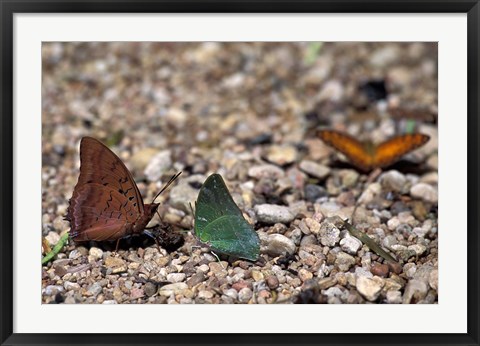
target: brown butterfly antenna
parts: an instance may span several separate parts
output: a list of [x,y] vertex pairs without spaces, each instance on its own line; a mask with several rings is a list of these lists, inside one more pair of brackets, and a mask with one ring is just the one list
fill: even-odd
[[174,175],[173,175],[163,188],[159,191],[152,201],[152,205],[153,204],[157,197],[171,185],[181,174],[183,172],[181,171]]

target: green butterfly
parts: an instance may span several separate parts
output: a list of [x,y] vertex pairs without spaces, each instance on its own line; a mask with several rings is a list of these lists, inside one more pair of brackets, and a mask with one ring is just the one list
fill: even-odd
[[233,200],[223,179],[220,174],[212,174],[207,179],[201,188],[196,202],[194,231],[199,240],[203,243],[207,244],[214,251],[228,255],[253,261],[258,260],[260,249],[260,240],[258,235],[252,227],[244,218],[241,211]]

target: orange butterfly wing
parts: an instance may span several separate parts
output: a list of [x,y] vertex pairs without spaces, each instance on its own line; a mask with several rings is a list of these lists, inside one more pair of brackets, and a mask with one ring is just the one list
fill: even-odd
[[365,171],[371,170],[374,160],[373,156],[366,150],[363,144],[349,135],[333,130],[320,130],[318,133],[319,138],[328,145],[344,154],[355,166]]
[[430,137],[428,135],[417,133],[413,134],[408,134],[397,136],[382,143],[377,146],[373,159],[373,165],[376,167],[386,167],[392,164],[398,160],[404,155],[424,145],[428,141]]

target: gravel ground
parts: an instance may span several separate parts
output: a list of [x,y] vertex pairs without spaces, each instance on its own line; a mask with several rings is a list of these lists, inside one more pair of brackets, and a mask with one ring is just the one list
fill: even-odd
[[[125,163],[131,171],[147,204],[172,174],[183,170],[181,177],[159,198],[163,240],[160,250],[150,238],[142,236],[121,240],[119,252],[115,253],[115,242],[74,244],[71,240],[53,260],[42,267],[42,303],[132,304],[157,303],[438,303],[438,172],[436,111],[437,107],[437,44],[427,43],[43,43],[42,123],[43,127],[42,206],[43,210],[42,235],[52,247],[70,227],[64,218],[79,172],[78,144],[82,136],[92,136],[106,143]],[[220,262],[192,236],[193,218],[189,204],[196,200],[201,183],[214,171],[223,175],[233,197],[261,238],[261,259],[255,263],[220,256]],[[329,127],[377,142],[410,129],[430,135],[430,142],[374,177],[358,171],[315,136],[315,128]],[[400,267],[395,269],[341,227],[338,218],[350,218],[357,205],[353,224],[400,260]],[[156,215],[150,225],[160,223]]]

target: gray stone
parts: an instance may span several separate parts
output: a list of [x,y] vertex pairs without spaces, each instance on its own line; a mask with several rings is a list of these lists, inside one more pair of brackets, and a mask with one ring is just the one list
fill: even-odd
[[367,186],[367,187],[361,195],[357,203],[361,205],[366,205],[371,202],[374,198],[380,194],[382,190],[380,183],[371,183],[371,184]]
[[392,247],[393,246],[398,244],[398,242],[397,238],[393,235],[387,235],[382,241],[382,245],[386,248],[390,250],[393,250]]
[[324,165],[319,164],[315,162],[307,160],[304,160],[300,162],[299,167],[300,169],[311,176],[321,179],[323,179],[327,177],[330,173],[330,168]]
[[185,280],[186,274],[184,273],[169,273],[171,274],[167,274],[167,281],[174,283],[181,282]]
[[310,184],[306,184],[304,189],[305,199],[313,203],[317,201],[320,198],[328,196],[328,192],[322,186]]
[[130,164],[133,170],[139,171],[143,172],[149,163],[152,159],[158,152],[158,150],[153,148],[144,148],[140,150],[139,150],[133,154],[129,161]]
[[390,170],[380,176],[379,180],[384,189],[388,191],[403,192],[404,192],[405,187],[407,182],[407,180],[405,176],[399,172],[395,170]]
[[438,201],[438,192],[436,188],[428,184],[424,183],[420,183],[413,185],[410,190],[410,192],[411,196],[417,198],[422,199],[425,201],[433,203],[437,203]]
[[170,202],[169,204],[174,208],[182,210],[188,214],[191,213],[191,209],[190,204],[193,207],[198,195],[199,190],[191,186],[190,183],[194,183],[200,185],[204,182],[206,176],[200,175],[193,175],[184,179],[180,179],[179,183],[171,188],[169,196]]
[[426,248],[427,249],[425,245],[419,244],[416,244],[408,246],[408,250],[411,250],[415,252],[417,256],[419,256],[426,252]]
[[320,203],[319,210],[320,212],[327,217],[333,217],[338,215],[339,211],[342,207],[341,205],[337,203],[332,201],[328,201],[321,204]]
[[348,254],[343,252],[339,252],[336,257],[335,261],[335,265],[340,269],[338,270],[345,272],[347,271],[356,263],[355,258]]
[[373,275],[369,269],[362,267],[358,267],[356,268],[355,269],[355,274],[357,277],[364,276],[362,277],[372,278],[373,276]]
[[57,285],[49,285],[44,288],[42,293],[48,296],[52,296],[58,294],[56,293],[62,292],[64,291],[64,287]]
[[248,303],[251,298],[252,298],[253,294],[252,290],[250,288],[246,287],[243,287],[238,293],[238,298],[241,303]]
[[391,290],[386,292],[386,297],[387,303],[392,304],[401,304],[402,302],[402,296],[400,291],[395,291]]
[[327,289],[324,292],[325,295],[330,298],[331,297],[340,297],[343,295],[343,291],[338,287],[331,287]]
[[266,253],[271,256],[274,257],[295,253],[296,246],[292,240],[280,234],[271,234],[266,237],[265,244],[261,248],[261,253]]
[[149,297],[150,297],[156,294],[157,292],[157,286],[153,283],[151,282],[147,282],[145,285],[144,290],[145,294]]
[[289,224],[296,216],[290,211],[288,207],[284,206],[277,205],[271,204],[259,204],[254,207],[255,212],[257,216],[258,221],[268,224],[272,224],[279,223]]
[[416,272],[417,268],[415,263],[406,263],[403,267],[403,271],[408,278],[413,278]]
[[92,284],[88,290],[88,292],[92,295],[96,297],[96,296],[102,292],[102,286],[97,282],[96,282]]
[[420,280],[426,283],[430,282],[429,281],[431,272],[435,269],[434,268],[433,266],[428,264],[425,264],[418,267],[416,272],[414,276],[414,279]]
[[280,168],[279,167],[272,164],[262,164],[264,165],[259,165],[251,167],[248,171],[248,176],[249,176],[258,180],[265,178],[277,179],[281,178],[285,176],[285,172]]
[[336,224],[329,218],[324,220],[321,224],[319,235],[319,240],[322,245],[332,247],[336,245],[339,242],[340,238],[340,231]]
[[357,182],[359,177],[359,173],[357,171],[350,169],[339,170],[339,175],[341,179],[342,185],[342,187],[346,188],[353,187]]
[[355,255],[362,246],[362,244],[360,240],[347,234],[340,242],[340,247],[341,245],[342,250],[351,255]]
[[165,172],[169,170],[172,166],[171,151],[169,150],[164,150],[155,155],[150,161],[144,171],[145,176],[147,177],[149,181],[155,182],[159,180]]

